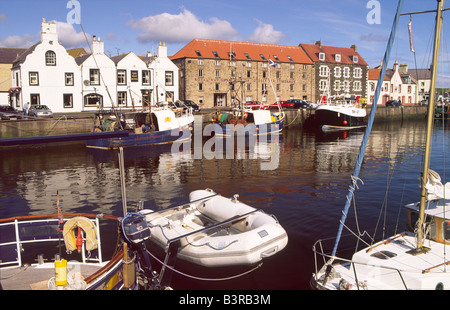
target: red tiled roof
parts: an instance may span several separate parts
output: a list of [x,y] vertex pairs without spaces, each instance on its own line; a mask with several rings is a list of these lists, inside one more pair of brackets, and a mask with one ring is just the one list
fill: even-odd
[[[364,65],[368,65],[366,62],[356,50],[351,47],[347,48],[343,47],[325,46],[320,44],[321,45],[317,44],[300,44],[300,45],[313,62],[320,62],[319,57],[319,53],[325,53],[325,60],[322,62],[331,63],[354,64],[353,56],[357,56],[358,60],[355,64]],[[341,62],[336,62],[335,58],[336,53],[341,55]]]
[[[382,69],[369,69],[368,76],[368,80],[378,80],[381,70]],[[390,80],[388,76],[386,75],[385,74],[384,79],[385,81],[389,81]]]
[[[194,39],[174,55],[171,58],[171,60],[186,58],[201,58],[197,55],[196,51],[200,52],[202,58],[209,59],[215,59],[216,57],[213,53],[215,51],[220,59],[230,59],[229,53],[234,51],[236,60],[247,61],[245,60],[257,61],[268,61],[269,58],[276,62],[278,60],[273,56],[276,56],[280,62],[287,63],[291,63],[290,57],[294,63],[312,64],[310,59],[300,47],[270,44],[218,40],[202,39]],[[261,59],[260,54],[264,55],[266,60]],[[247,54],[250,58],[249,60],[245,54]]]

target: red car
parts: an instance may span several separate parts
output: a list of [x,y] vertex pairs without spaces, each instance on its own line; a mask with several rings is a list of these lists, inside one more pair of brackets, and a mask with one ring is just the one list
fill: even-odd
[[270,109],[278,109],[278,105],[282,108],[294,108],[294,103],[292,102],[282,101],[278,101],[278,103],[276,102],[270,105],[269,106]]
[[249,108],[253,110],[262,108],[263,107],[261,103],[258,101],[247,101],[249,102],[245,102],[244,105],[245,108]]

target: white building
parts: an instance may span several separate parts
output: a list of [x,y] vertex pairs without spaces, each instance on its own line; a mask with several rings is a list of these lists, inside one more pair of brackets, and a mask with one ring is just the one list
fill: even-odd
[[11,69],[12,86],[15,90],[11,95],[12,105],[20,110],[27,101],[31,104],[45,104],[54,112],[59,113],[89,111],[94,111],[101,107],[108,109],[112,107],[127,108],[140,108],[155,104],[161,101],[175,101],[179,99],[178,68],[167,56],[167,47],[163,44],[158,45],[157,56],[138,57],[133,52],[123,55],[110,58],[104,52],[104,43],[97,37],[93,38],[91,53],[73,58],[58,41],[55,22],[47,22],[43,20],[41,27],[41,41],[32,46],[16,59]]
[[97,108],[102,107],[106,108],[117,107],[116,74],[116,65],[104,52],[104,42],[94,36],[91,47],[92,49],[92,53],[75,58],[81,72],[82,111],[96,110]]
[[149,55],[144,59],[153,74],[154,90],[152,97],[152,103],[164,101],[173,102],[179,99],[179,69],[170,59],[167,55],[167,47],[164,43],[160,43],[157,50],[157,57]]
[[58,41],[55,22],[46,22],[44,19],[41,26],[41,41],[32,46],[16,59],[11,69],[11,75],[12,85],[18,90],[11,95],[11,99],[13,106],[21,109],[25,103],[36,104],[44,104],[50,107],[53,112],[75,112],[81,110],[81,102],[80,89],[81,77],[79,68],[74,59]]
[[[386,72],[380,94],[377,104],[385,105],[388,100],[396,100],[401,101],[403,105],[417,104],[417,99],[416,88],[417,90],[416,80],[409,73],[401,72],[396,61],[392,69],[387,69]],[[376,68],[374,69],[369,69],[368,88],[368,104],[373,103],[374,95],[381,69]]]
[[117,103],[119,107],[149,107],[152,88],[152,83],[151,72],[144,61],[132,52],[129,53],[113,57],[111,57],[116,66],[116,73],[117,79],[116,83],[117,99]]

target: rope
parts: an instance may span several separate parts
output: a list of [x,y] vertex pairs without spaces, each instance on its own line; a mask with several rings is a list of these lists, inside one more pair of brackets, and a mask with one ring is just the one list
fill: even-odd
[[150,252],[147,249],[147,253],[162,265],[171,270],[181,275],[192,279],[204,281],[222,281],[231,280],[248,274],[254,271],[260,267],[262,266],[262,262],[255,267],[243,273],[228,277],[222,278],[205,278],[193,276],[182,272],[177,270],[161,261]]

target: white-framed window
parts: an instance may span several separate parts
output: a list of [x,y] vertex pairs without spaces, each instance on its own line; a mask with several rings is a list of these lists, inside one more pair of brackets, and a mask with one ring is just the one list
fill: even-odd
[[74,73],[65,73],[65,85],[68,86],[74,86]]
[[319,83],[319,89],[320,91],[324,91],[328,88],[327,85],[327,80],[320,80]]
[[328,66],[322,65],[324,66],[320,66],[319,69],[319,76],[323,77],[327,77],[329,74],[329,70]]
[[321,52],[320,54],[319,52],[319,59],[320,61],[324,61],[325,59],[325,53]]
[[252,67],[252,63],[251,62],[247,62],[246,65],[246,67],[251,68]]
[[215,60],[215,64],[216,66],[220,66],[221,65],[221,61],[219,60]]
[[354,63],[358,63],[358,56],[353,56],[353,61]]
[[360,68],[354,68],[353,73],[354,78],[362,78],[362,69]]
[[232,67],[236,67],[236,62],[234,61],[230,61],[230,66]]
[[174,72],[172,71],[166,71],[165,74],[165,85],[168,86],[173,86],[174,84],[173,76]]
[[90,75],[89,73],[90,79],[90,85],[100,85],[100,70],[98,69],[90,69]]
[[335,61],[337,62],[341,62],[341,55],[340,54],[336,54],[335,57]]
[[126,85],[126,70],[117,70],[117,84],[120,85]]
[[198,59],[198,65],[204,65],[204,60],[202,59]]
[[337,81],[334,81],[334,90],[336,91],[340,91],[341,84],[339,80],[335,80]]
[[349,78],[350,76],[350,68],[348,67],[344,67],[343,72],[343,77],[345,78]]
[[150,71],[148,70],[142,70],[142,85],[151,85]]
[[356,91],[361,91],[362,89],[361,81],[354,81],[353,84],[353,90]]
[[117,94],[117,101],[118,105],[125,105],[126,107],[127,101],[127,93],[124,91],[119,91]]
[[334,75],[336,78],[340,78],[341,76],[341,67],[335,67],[334,70]]
[[29,85],[32,86],[38,86],[39,84],[39,73],[37,72],[29,72]]
[[45,58],[46,66],[56,66],[56,53],[53,51],[47,51],[45,54]]

